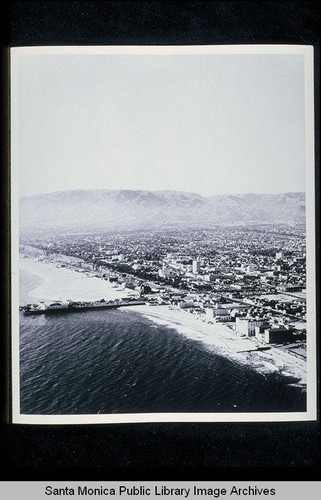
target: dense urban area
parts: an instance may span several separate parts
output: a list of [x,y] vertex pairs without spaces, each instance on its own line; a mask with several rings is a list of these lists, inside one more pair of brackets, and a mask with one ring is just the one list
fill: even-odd
[[107,234],[64,234],[44,237],[20,238],[20,254],[43,260],[106,280],[144,299],[149,305],[162,304],[183,309],[192,314],[200,315],[208,323],[224,322],[239,336],[253,337],[263,345],[277,345],[301,359],[306,359],[306,246],[304,226],[276,225],[234,226],[200,230],[173,230],[111,232]]

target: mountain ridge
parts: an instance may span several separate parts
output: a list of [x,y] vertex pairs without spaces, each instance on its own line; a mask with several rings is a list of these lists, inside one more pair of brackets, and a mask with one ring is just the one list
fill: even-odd
[[174,227],[210,227],[214,225],[221,225],[255,223],[303,223],[305,219],[305,192],[294,192],[274,194],[259,194],[253,193],[222,195],[215,195],[207,197],[195,193],[167,190],[162,191],[134,190],[115,190],[111,189],[85,190],[61,191],[20,197],[20,227],[24,230],[40,228],[83,229],[93,228],[97,230],[158,228],[170,225]]

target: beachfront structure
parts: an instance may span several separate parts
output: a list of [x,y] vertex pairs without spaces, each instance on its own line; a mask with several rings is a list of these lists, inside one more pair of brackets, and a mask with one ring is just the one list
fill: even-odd
[[206,320],[208,321],[223,322],[227,321],[231,321],[231,317],[230,312],[228,309],[220,307],[218,304],[215,308],[207,307],[205,311],[206,315]]
[[63,303],[59,301],[58,303],[58,301],[50,304],[47,304],[46,306],[48,310],[61,309],[63,305]]
[[197,305],[193,302],[195,301],[188,300],[190,301],[183,300],[179,302],[179,308],[184,309],[188,309],[197,307]]
[[283,343],[290,342],[294,340],[294,332],[292,329],[282,328],[269,328],[264,330],[263,338],[262,340],[266,343],[279,343],[277,344]]
[[134,290],[135,288],[135,284],[132,282],[123,282],[122,284],[122,288],[125,289],[130,289]]
[[255,336],[257,331],[256,328],[265,325],[267,325],[267,321],[264,319],[253,319],[236,317],[236,331],[242,335],[249,336],[247,337]]

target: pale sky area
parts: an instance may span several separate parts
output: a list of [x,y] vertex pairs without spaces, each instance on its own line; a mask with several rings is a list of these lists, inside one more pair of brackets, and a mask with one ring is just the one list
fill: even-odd
[[304,55],[106,55],[53,55],[22,55],[19,60],[19,182],[21,195],[73,189],[113,189],[174,190],[196,192],[205,196],[234,193],[267,193],[305,191]]

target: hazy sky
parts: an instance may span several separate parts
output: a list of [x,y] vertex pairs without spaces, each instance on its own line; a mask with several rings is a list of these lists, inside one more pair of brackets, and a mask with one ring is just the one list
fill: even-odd
[[157,190],[170,189],[195,192],[208,196],[220,193],[272,193],[305,190],[304,174],[304,59],[303,55],[74,55],[20,55],[19,72],[19,165],[20,191],[22,195],[71,189],[136,189]]

